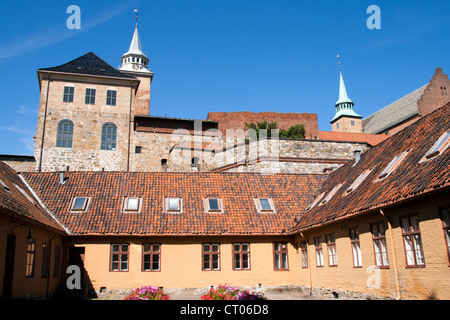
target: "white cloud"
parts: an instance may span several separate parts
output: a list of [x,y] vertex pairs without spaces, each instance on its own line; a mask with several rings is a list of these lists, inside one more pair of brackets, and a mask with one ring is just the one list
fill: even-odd
[[81,29],[75,31],[67,29],[66,27],[54,27],[49,30],[41,30],[37,31],[23,39],[16,40],[11,43],[2,42],[0,46],[0,60],[3,59],[13,57],[56,43],[60,42],[96,26],[104,23],[128,9],[125,7],[120,7],[95,17],[95,20],[88,20],[87,22],[83,22],[83,15],[81,18],[82,23],[81,25]]

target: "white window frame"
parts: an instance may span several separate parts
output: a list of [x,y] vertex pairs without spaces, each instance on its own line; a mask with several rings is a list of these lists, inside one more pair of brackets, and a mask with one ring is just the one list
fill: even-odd
[[[90,198],[88,197],[73,197],[73,198],[70,205],[70,211],[73,212],[83,212],[87,211],[88,208],[90,203]],[[75,209],[74,207],[77,199],[85,199],[83,204],[83,208],[81,209]]]
[[[255,205],[258,213],[276,213],[275,206],[272,198],[254,198]],[[268,200],[268,205],[269,203],[270,209],[269,210],[263,209],[260,201],[262,200]]]
[[[164,212],[167,213],[182,213],[183,211],[183,198],[173,197],[168,197],[164,198]],[[170,207],[170,200],[173,199],[178,200],[178,206],[177,210],[171,210]]]
[[[224,212],[223,207],[223,203],[221,198],[212,197],[208,197],[203,199],[204,203],[204,207],[205,213],[222,213]],[[216,199],[218,203],[218,209],[211,209],[210,204],[210,200],[213,200],[211,199]]]
[[430,160],[443,153],[450,145],[450,130],[448,130],[440,136],[440,137],[436,142],[419,162],[420,163],[425,161]]
[[[136,197],[125,197],[123,200],[122,212],[140,212],[142,207],[142,198]],[[136,209],[131,209],[129,208],[130,202],[130,200],[135,200],[137,201],[136,205]]]

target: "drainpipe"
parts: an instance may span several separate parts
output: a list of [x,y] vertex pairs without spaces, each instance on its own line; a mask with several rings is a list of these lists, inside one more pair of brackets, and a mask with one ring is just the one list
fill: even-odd
[[130,96],[129,115],[129,126],[128,145],[127,163],[127,167],[126,171],[129,172],[130,162],[130,156],[131,138],[131,130],[132,120],[131,116],[132,112],[132,97],[133,83],[134,82],[130,81]]
[[42,164],[43,153],[44,141],[45,129],[47,112],[48,100],[49,89],[50,81],[50,77],[48,72],[47,75],[48,79],[47,84],[47,88],[45,105],[44,114],[41,142],[40,151],[39,164],[38,171],[41,172]]
[[383,210],[380,209],[380,214],[386,219],[388,224],[389,234],[391,245],[391,246],[393,253],[393,258],[395,277],[396,283],[397,295],[396,299],[401,301],[401,296],[399,282],[399,276],[396,258],[396,254],[395,249],[393,237],[391,220],[384,214]]
[[48,298],[50,283],[50,278],[52,277],[50,274],[51,269],[50,262],[51,264],[51,259],[52,249],[51,251],[52,246],[52,242],[54,238],[55,238],[57,234],[55,233],[49,240],[48,248],[47,253],[47,277],[46,290],[46,294],[47,298]]
[[310,254],[310,250],[308,250],[309,240],[309,238],[305,236],[301,231],[300,234],[304,239],[305,237],[307,244],[307,253],[308,263],[309,281],[309,285],[310,295],[312,295],[312,274],[311,265]]

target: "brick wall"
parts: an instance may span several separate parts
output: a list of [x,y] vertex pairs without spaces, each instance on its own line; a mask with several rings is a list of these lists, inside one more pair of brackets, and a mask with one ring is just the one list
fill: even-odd
[[417,104],[419,113],[422,117],[432,112],[438,108],[444,105],[450,101],[450,82],[447,75],[443,74],[443,68],[437,68],[434,74],[427,87],[424,91],[422,95]]
[[262,112],[258,113],[250,112],[209,112],[207,118],[209,120],[219,122],[219,130],[225,135],[226,129],[241,129],[245,131],[247,129],[244,123],[259,122],[266,120],[269,121],[274,121],[278,123],[279,128],[285,129],[298,124],[303,124],[305,128],[305,138],[310,139],[316,139],[318,136],[318,123],[317,114],[303,113],[290,113],[268,112]]

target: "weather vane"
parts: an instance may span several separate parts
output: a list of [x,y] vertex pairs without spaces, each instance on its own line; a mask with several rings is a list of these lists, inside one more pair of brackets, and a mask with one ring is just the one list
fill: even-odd
[[134,11],[136,14],[136,25],[137,27],[138,19],[138,11],[136,8]]
[[339,63],[339,69],[341,72],[341,63],[340,56],[338,53],[337,56]]

